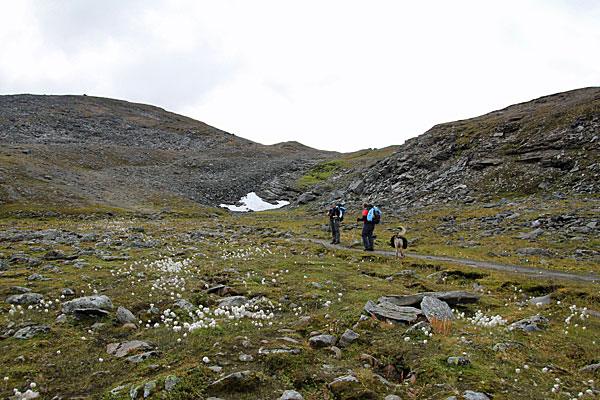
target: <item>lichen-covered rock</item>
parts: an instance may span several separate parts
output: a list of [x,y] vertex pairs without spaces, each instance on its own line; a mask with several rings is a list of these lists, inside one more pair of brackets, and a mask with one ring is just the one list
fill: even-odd
[[107,296],[103,295],[96,295],[92,296],[88,296],[75,299],[65,302],[62,307],[62,312],[67,314],[72,313],[77,311],[94,310],[98,310],[106,312],[111,311],[115,308],[114,307],[111,301]]

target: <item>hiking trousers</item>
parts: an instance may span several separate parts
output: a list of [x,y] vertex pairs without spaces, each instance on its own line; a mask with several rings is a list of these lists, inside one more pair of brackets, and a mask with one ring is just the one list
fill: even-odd
[[362,235],[363,243],[365,249],[374,249],[374,238],[373,240],[374,227],[375,227],[373,223],[366,222],[363,227],[362,231]]
[[340,222],[339,218],[332,218],[334,219],[330,219],[330,224],[332,235],[332,240],[333,242],[340,243]]

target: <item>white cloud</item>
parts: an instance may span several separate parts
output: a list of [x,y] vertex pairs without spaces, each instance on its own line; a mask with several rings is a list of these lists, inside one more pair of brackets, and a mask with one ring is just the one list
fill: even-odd
[[419,2],[377,1],[368,3],[356,1],[179,1],[164,2],[110,1],[95,3],[76,1],[25,1],[0,3],[0,92],[5,93],[85,93],[148,103],[187,115],[243,137],[267,144],[294,139],[314,147],[346,151],[399,144],[438,123],[467,118],[546,94],[600,84],[600,26],[600,6],[595,1],[441,1]]

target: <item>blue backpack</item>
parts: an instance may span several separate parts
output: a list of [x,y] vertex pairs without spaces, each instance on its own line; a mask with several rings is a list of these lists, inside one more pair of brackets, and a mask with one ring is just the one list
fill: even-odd
[[380,224],[381,212],[376,206],[372,206],[367,215],[367,220],[368,222],[372,222],[374,224]]
[[340,222],[343,221],[344,216],[346,209],[345,207],[340,205],[341,206],[338,206],[340,211],[340,215],[339,218]]

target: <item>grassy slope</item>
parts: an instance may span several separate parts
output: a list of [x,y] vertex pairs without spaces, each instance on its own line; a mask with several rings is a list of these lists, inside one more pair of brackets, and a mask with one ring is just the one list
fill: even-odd
[[[169,374],[184,378],[170,398],[202,398],[211,395],[235,399],[277,398],[284,389],[297,389],[308,399],[333,398],[326,384],[351,369],[360,380],[362,389],[377,393],[378,399],[391,392],[406,398],[443,398],[467,389],[484,391],[498,398],[564,398],[550,392],[559,379],[559,390],[576,394],[592,387],[587,381],[598,377],[591,373],[578,373],[579,368],[595,361],[600,319],[579,320],[577,316],[567,325],[564,320],[572,314],[571,305],[600,311],[599,285],[531,280],[511,275],[446,264],[372,256],[349,250],[333,250],[296,240],[302,237],[325,237],[323,216],[301,211],[293,212],[256,213],[231,217],[206,211],[196,219],[173,214],[161,220],[143,220],[125,216],[87,220],[70,217],[27,219],[3,218],[1,230],[10,227],[28,230],[59,228],[81,232],[115,232],[114,238],[126,238],[128,226],[144,228],[144,240],[157,239],[163,244],[149,249],[102,247],[113,254],[127,253],[131,260],[104,262],[92,256],[81,257],[89,264],[81,269],[55,262],[43,263],[61,265],[61,273],[41,272],[53,280],[28,282],[26,278],[40,269],[17,265],[0,277],[1,290],[13,285],[26,286],[56,301],[49,306],[10,315],[8,303],[0,302],[0,326],[3,333],[10,322],[38,322],[50,325],[53,332],[25,341],[5,337],[0,358],[0,376],[9,378],[0,392],[5,398],[14,387],[22,390],[33,381],[44,398],[82,396],[128,399],[129,386],[157,380],[160,388]],[[385,294],[399,294],[433,290],[470,289],[475,281],[486,288],[480,303],[458,309],[471,318],[479,308],[488,316],[499,314],[509,322],[540,312],[552,321],[539,333],[526,333],[474,326],[465,319],[456,320],[448,333],[426,337],[422,332],[406,335],[405,328],[370,320],[361,322],[356,330],[361,336],[336,359],[329,349],[312,350],[307,342],[312,331],[340,335],[358,321],[364,303]],[[171,306],[178,294],[195,304],[214,308],[216,295],[203,293],[204,285],[224,283],[231,287],[230,294],[267,297],[274,306],[260,306],[276,315],[273,320],[220,320],[218,328],[197,330],[185,336],[164,327],[145,329],[145,323],[161,322],[158,317],[144,313],[153,302],[162,311],[171,308],[181,323],[192,321],[188,314]],[[88,296],[95,290],[110,297],[115,305],[123,305],[143,319],[142,328],[131,331],[118,326],[112,317],[103,319],[105,327],[89,330],[94,321],[54,323],[60,312],[60,290],[66,286]],[[481,248],[457,250],[435,234],[435,223],[443,211],[431,210],[402,223],[409,226],[409,238],[422,237],[411,250],[417,252],[442,252],[465,257],[486,257],[482,248],[496,250],[483,238]],[[159,347],[161,356],[134,366],[105,353],[107,343],[136,339],[145,340]],[[260,383],[241,393],[231,394],[226,389],[211,389],[207,386],[221,376],[206,367],[221,364],[223,374],[250,369]],[[48,251],[43,245],[20,243],[0,243],[0,258],[21,251],[40,259]],[[177,276],[184,279],[176,284],[165,279],[173,275],[160,270],[151,262],[168,258],[191,261]],[[552,291],[555,297],[551,305],[538,308],[516,305],[521,296],[536,296]],[[230,238],[185,240],[185,233],[200,229],[227,232]],[[278,348],[283,344],[300,350],[300,355],[258,355],[258,348]],[[515,341],[524,345],[503,354],[492,351],[494,343]],[[578,270],[591,267],[569,259],[550,267]],[[401,221],[388,221],[377,229],[381,236],[376,245],[385,247],[386,231]],[[448,356],[469,356],[470,366],[451,366],[446,363]],[[383,279],[402,269],[414,269],[415,277],[390,280]],[[308,315],[311,322],[290,332],[278,332]],[[450,271],[444,282],[425,278],[438,270]],[[373,377],[374,372],[401,386],[388,388]],[[478,216],[482,211],[467,209],[460,215],[460,220]],[[128,386],[117,395],[109,397],[108,390],[119,385]],[[377,360],[373,367],[360,356],[367,353]],[[238,361],[241,353],[255,356],[252,362]],[[350,244],[351,231],[344,231],[341,242]],[[75,248],[66,244],[58,247],[70,254]],[[473,232],[467,229],[456,233],[466,237]],[[157,389],[151,398],[162,398],[162,391]],[[278,304],[284,295],[293,303]],[[241,273],[223,272],[227,268],[234,268]],[[317,282],[324,287],[319,290],[310,283]],[[201,359],[206,356],[212,361],[206,365]],[[80,249],[94,243],[79,243]],[[283,340],[286,335],[299,343]]]

